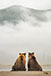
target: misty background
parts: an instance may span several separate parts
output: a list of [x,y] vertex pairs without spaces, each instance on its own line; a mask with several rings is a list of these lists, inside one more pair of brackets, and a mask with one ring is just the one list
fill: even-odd
[[14,64],[15,61],[19,55],[19,52],[26,52],[27,54],[26,58],[28,61],[28,52],[34,52],[36,57],[38,61],[41,65],[46,64],[51,64],[51,9],[47,9],[47,8],[43,10],[31,8],[20,5],[14,5],[9,7],[1,9],[0,10],[0,64],[12,64],[10,65]]

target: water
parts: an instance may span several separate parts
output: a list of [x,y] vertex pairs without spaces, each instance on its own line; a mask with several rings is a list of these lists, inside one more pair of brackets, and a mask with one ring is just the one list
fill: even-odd
[[[11,71],[12,66],[8,65],[0,65],[0,71]],[[51,67],[45,66],[42,67],[43,71],[51,71]]]
[[12,66],[4,65],[0,65],[0,71],[10,71]]
[[51,67],[42,67],[43,71],[51,71]]

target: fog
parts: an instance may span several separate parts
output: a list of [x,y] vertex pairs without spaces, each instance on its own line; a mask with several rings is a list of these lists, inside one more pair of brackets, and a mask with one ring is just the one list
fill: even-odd
[[[14,20],[12,14],[10,18],[10,16],[11,12],[9,15],[9,12],[7,17],[7,15],[4,10],[1,10],[0,9],[0,64],[13,64],[19,55],[19,52],[26,52],[28,54],[29,51],[30,52],[34,52],[37,59],[40,64],[50,64],[51,62],[51,11],[45,10],[47,11],[40,11],[36,10],[36,12],[34,9],[33,13],[31,9],[21,7],[21,11],[24,11],[22,12],[24,13],[20,12],[20,14],[19,13],[17,17],[14,15]],[[28,56],[27,54],[27,58],[26,58],[28,61]],[[17,13],[19,12],[17,11],[16,11]],[[19,15],[21,14],[21,16],[19,16]],[[15,23],[16,20],[16,25]],[[20,9],[18,10],[20,11]],[[15,10],[15,7],[14,8]],[[1,12],[2,11],[2,14]],[[14,14],[15,15],[15,12]]]

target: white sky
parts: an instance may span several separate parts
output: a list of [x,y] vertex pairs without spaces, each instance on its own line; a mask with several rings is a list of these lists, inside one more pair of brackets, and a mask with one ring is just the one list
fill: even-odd
[[[8,25],[11,25],[9,23],[4,26],[0,26],[0,64],[4,63],[2,64],[8,64],[13,62],[16,57],[14,56],[17,56],[18,50],[20,52],[25,50],[27,53],[30,49],[30,51],[38,51],[36,53],[36,57],[40,59],[37,60],[42,61],[44,62],[42,63],[51,63],[51,16],[51,12],[50,12],[46,14],[48,18],[50,18],[48,21],[49,22],[41,23],[42,27],[37,27],[33,28],[33,25],[31,28],[30,24],[19,22],[21,23],[17,25],[19,26],[20,24],[20,27],[18,29],[20,28],[22,30],[18,31],[17,31],[9,27]],[[51,0],[0,0],[0,9],[8,7],[12,5],[21,5],[32,8],[37,9],[42,9],[40,10],[45,9],[51,9]],[[41,59],[40,57],[41,54]]]
[[0,9],[8,7],[12,5],[20,5],[32,8],[37,9],[51,9],[51,0],[0,0]]

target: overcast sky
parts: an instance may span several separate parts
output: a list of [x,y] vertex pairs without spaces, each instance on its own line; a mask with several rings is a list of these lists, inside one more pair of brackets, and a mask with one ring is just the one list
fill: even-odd
[[12,5],[20,5],[32,8],[37,9],[51,9],[51,0],[0,0],[0,9],[8,7]]
[[[16,10],[14,7],[14,10],[12,8],[12,10],[10,9],[11,11],[8,10],[4,11],[0,11],[0,64],[13,64],[13,63],[17,57],[18,56],[18,52],[26,52],[28,53],[29,51],[32,52],[34,51],[39,62],[43,64],[50,63],[51,63],[51,11],[41,12],[43,11],[37,11],[36,13],[35,9],[33,13],[32,10],[31,10],[24,8],[20,7],[20,8],[21,9],[17,10],[18,9],[16,6]],[[36,9],[44,10],[45,9],[51,9],[51,0],[0,0],[0,9],[6,8],[13,5],[20,5]],[[14,19],[16,19],[18,22],[18,20],[21,15],[21,18],[19,19],[21,19],[16,26],[12,26],[14,25],[9,22],[6,21],[9,21],[11,20],[11,22],[15,21]],[[2,25],[4,26],[1,25],[4,20],[5,22],[6,23]],[[14,12],[14,15],[11,14],[13,14],[13,10],[15,12],[17,13],[15,14]],[[27,21],[22,20],[24,19]],[[21,13],[18,13],[19,11]],[[14,17],[16,16],[17,18]],[[15,18],[13,19],[11,18]],[[47,18],[47,22],[46,20]],[[18,14],[18,17],[17,15]]]

